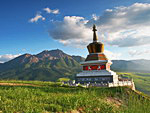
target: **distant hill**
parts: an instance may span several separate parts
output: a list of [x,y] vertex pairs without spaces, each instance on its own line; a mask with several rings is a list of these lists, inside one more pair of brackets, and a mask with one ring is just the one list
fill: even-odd
[[146,60],[143,59],[139,60],[128,60],[130,61],[122,60],[114,60],[112,61],[113,63],[111,67],[112,70],[126,72],[150,72],[150,65],[149,67],[150,63],[150,60]]
[[[22,55],[0,65],[0,79],[7,79],[32,80],[55,81],[59,79],[60,78],[65,77],[73,79],[76,74],[81,71],[82,67],[81,68],[80,62],[85,60],[83,57],[79,56],[73,56],[69,55],[58,49],[54,50],[52,50],[50,51],[46,50],[36,55],[26,54]],[[113,60],[112,63],[113,61],[112,67],[111,65],[112,70],[126,72],[150,72],[149,66],[148,65],[150,64],[150,60],[133,60],[129,61],[121,60]]]

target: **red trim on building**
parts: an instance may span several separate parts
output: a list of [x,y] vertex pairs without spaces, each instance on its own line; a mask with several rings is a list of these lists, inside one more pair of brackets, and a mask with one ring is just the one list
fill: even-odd
[[83,66],[83,70],[101,70],[106,69],[106,65],[93,65],[89,66]]

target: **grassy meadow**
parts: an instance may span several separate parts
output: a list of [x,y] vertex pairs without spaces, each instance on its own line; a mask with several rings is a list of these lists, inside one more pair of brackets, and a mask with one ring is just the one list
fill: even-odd
[[149,95],[150,95],[150,73],[130,73],[120,72],[116,74],[121,75],[122,75],[126,77],[133,78],[135,85],[136,89]]
[[42,113],[55,112],[59,113],[63,112],[70,113],[148,113],[150,108],[150,98],[142,93],[136,91],[136,92],[132,91],[131,89],[127,87],[107,88],[89,88],[75,87],[63,86],[59,83],[48,82],[34,81],[0,81],[1,85],[3,83],[9,83],[4,85],[4,84],[0,86],[0,111],[6,113]]

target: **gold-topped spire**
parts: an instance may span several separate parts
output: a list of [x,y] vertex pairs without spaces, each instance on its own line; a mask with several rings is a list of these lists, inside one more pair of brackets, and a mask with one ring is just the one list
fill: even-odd
[[93,42],[91,43],[87,46],[89,53],[103,53],[104,51],[104,44],[100,42],[98,42],[98,38],[96,34],[97,28],[96,30],[96,25],[93,25]]
[[93,28],[93,42],[97,42],[98,40],[98,38],[96,34],[97,28],[96,30],[96,25],[94,23]]

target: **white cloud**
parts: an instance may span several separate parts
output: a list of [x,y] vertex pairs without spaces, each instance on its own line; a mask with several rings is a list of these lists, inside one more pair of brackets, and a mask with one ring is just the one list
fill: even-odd
[[82,17],[72,16],[66,16],[63,21],[55,22],[54,21],[55,28],[49,31],[49,32],[52,37],[62,43],[66,45],[81,47],[87,45],[92,39],[92,25],[94,22],[97,26],[97,27],[99,34],[99,39],[106,44],[111,45],[122,47],[128,47],[144,45],[148,45],[150,41],[150,35],[149,31],[150,27],[150,4],[144,3],[136,3],[132,5],[127,7],[120,6],[122,7],[117,7],[113,9],[108,9],[100,16],[93,15],[93,18],[90,20],[86,20],[86,19]]
[[56,9],[51,11],[53,12],[51,13],[55,14],[59,14],[59,9]]
[[96,19],[97,21],[99,17],[95,14],[92,14],[92,19],[96,21]]
[[105,50],[104,52],[108,59],[113,60],[119,60],[121,55],[123,54],[119,53],[114,53],[108,50]]
[[21,54],[14,55],[10,54],[6,54],[4,55],[0,55],[0,63],[3,63],[8,61],[12,59],[21,55]]
[[48,8],[44,8],[43,10],[50,14],[51,13],[55,14],[59,14],[59,12],[60,14],[59,9],[55,9],[53,10],[47,7]]
[[[43,21],[47,19],[41,15],[41,12],[40,12],[36,14],[35,17],[32,18],[28,21],[32,23],[35,22],[36,22],[41,19]],[[59,11],[59,9],[55,9],[53,10],[47,7],[48,8],[44,8],[42,9],[48,13],[57,14],[61,13]]]
[[47,7],[47,8],[42,9],[48,13],[51,13],[52,10],[51,9]]
[[135,57],[140,56],[142,56],[146,54],[150,54],[150,50],[145,50],[147,49],[141,50],[130,49],[128,52],[130,56],[134,57],[135,55]]
[[[55,26],[54,29],[49,31],[50,35],[56,40],[57,40],[65,45],[72,45],[77,47],[81,47],[86,44],[90,41],[90,37],[92,37],[92,33],[91,29],[90,29],[84,25],[88,22],[83,17],[75,16],[69,17],[71,16],[65,16],[64,19],[64,21],[62,22],[59,21],[55,22]],[[86,39],[88,38],[89,40]]]
[[[150,38],[149,30],[150,28],[150,4],[148,4],[136,3],[132,5],[127,7],[117,7],[114,9],[109,10],[107,9],[102,16],[101,16],[95,22],[97,26],[98,24],[99,31],[101,32],[101,36],[103,36],[105,40],[104,40],[107,44],[111,45],[115,45],[121,47],[126,47],[137,46],[142,45],[149,44]],[[88,24],[91,25],[91,23],[89,20]]]
[[34,23],[32,22],[37,22],[40,18],[43,22],[45,20],[45,16],[44,18],[41,14],[36,14],[36,16],[35,17],[30,19],[29,22]]

